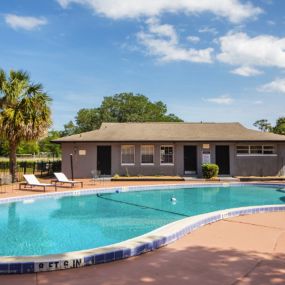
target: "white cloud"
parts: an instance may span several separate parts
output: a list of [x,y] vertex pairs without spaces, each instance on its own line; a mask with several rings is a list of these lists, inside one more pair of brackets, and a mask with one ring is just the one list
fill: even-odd
[[208,63],[212,62],[212,55],[213,49],[211,48],[201,49],[199,50],[191,48],[186,48],[179,45],[179,41],[177,33],[172,25],[164,24],[160,24],[157,19],[150,19],[147,21],[148,27],[148,31],[142,31],[137,34],[137,37],[140,43],[145,46],[148,50],[150,55],[157,56],[159,60],[167,62],[174,61],[178,61],[199,62]]
[[197,31],[200,33],[209,33],[215,35],[219,34],[217,33],[219,32],[215,29],[217,28],[208,27],[205,27],[201,28]]
[[160,24],[158,19],[152,18],[151,18],[146,21],[147,25],[148,23],[149,32],[158,36],[165,37],[169,38],[171,42],[176,43],[177,43],[178,39],[176,32],[173,26],[172,25],[164,24]]
[[250,67],[257,66],[272,67],[285,68],[285,38],[280,38],[268,35],[262,35],[254,37],[250,37],[244,33],[232,33],[227,35],[220,38],[221,52],[217,56],[218,60],[233,65],[247,66]]
[[285,78],[278,78],[273,81],[269,83],[262,85],[259,89],[259,91],[266,92],[275,93],[285,93]]
[[188,36],[187,39],[189,42],[194,43],[194,44],[199,42],[200,40],[200,38],[196,36]]
[[29,17],[24,16],[20,16],[13,14],[6,14],[5,17],[5,22],[12,28],[16,30],[16,29],[20,29],[31,30],[35,29],[43,25],[45,25],[47,24],[47,20],[45,18]]
[[233,103],[234,101],[234,99],[228,95],[223,95],[218,97],[205,99],[204,100],[209,102],[218,104],[223,105],[229,105]]
[[154,17],[166,12],[171,13],[183,12],[187,14],[194,14],[206,12],[214,13],[212,14],[229,19],[231,22],[236,23],[249,19],[255,18],[262,12],[261,8],[255,6],[248,2],[244,3],[240,0],[194,0],[118,0],[57,0],[60,5],[64,8],[66,8],[73,3],[82,5],[92,9],[93,11],[97,13],[113,19],[148,17]]
[[231,73],[242,76],[247,77],[259,75],[263,73],[264,72],[259,71],[259,70],[249,66],[243,66],[239,67],[231,71]]

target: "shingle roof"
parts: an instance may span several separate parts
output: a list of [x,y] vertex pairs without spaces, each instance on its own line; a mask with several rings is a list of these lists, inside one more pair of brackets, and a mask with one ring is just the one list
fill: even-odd
[[121,142],[162,141],[166,142],[183,141],[204,141],[202,142],[216,141],[281,141],[285,142],[285,136],[248,129],[239,123],[172,123],[149,122],[145,123],[103,123],[100,129],[75,135],[65,137],[54,140],[53,142],[59,143],[70,142]]

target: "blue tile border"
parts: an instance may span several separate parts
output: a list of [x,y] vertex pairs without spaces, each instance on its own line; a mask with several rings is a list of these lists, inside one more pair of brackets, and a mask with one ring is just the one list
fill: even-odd
[[97,264],[104,263],[105,258],[105,254],[98,254],[94,256],[94,263]]
[[9,264],[7,263],[0,263],[0,274],[7,274],[9,271]]
[[23,263],[22,266],[22,273],[33,273],[35,269],[35,265],[34,262],[26,262],[28,263]]
[[[243,215],[272,212],[285,211],[285,205],[266,205],[262,206],[256,206],[222,210],[183,219],[172,223],[162,227],[144,235],[115,245],[92,249],[87,251],[73,252],[68,253],[65,260],[63,255],[43,256],[31,257],[13,257],[14,262],[9,262],[4,257],[0,257],[0,274],[13,274],[30,273],[80,267],[110,262],[142,254],[159,248],[173,242],[203,226],[223,219]],[[268,187],[285,188],[284,184],[246,183],[221,183],[217,184],[178,184],[166,185],[144,186],[117,187],[109,188],[80,190],[57,193],[51,193],[21,197],[0,199],[0,204],[27,200],[32,199],[41,199],[53,197],[58,197],[74,195],[88,195],[96,193],[113,193],[117,191],[121,192],[138,191],[146,191],[168,189],[196,188],[203,187],[240,186],[251,185]],[[172,225],[178,225],[178,229],[170,231]],[[135,241],[135,246],[131,247],[127,244],[131,241]],[[165,233],[168,228],[170,230]]]

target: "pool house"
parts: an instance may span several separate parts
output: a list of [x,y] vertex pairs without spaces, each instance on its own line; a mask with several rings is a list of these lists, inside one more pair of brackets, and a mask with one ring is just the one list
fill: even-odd
[[175,175],[201,177],[201,164],[206,163],[216,163],[220,170],[219,174],[227,176],[278,176],[285,175],[285,136],[248,129],[239,123],[170,123],[149,122],[145,123],[103,123],[100,129],[57,139],[52,142],[61,144],[62,152],[62,171],[71,178],[71,155],[72,155],[74,178],[91,178],[91,172],[97,170],[103,175],[111,176],[116,174],[123,175]]

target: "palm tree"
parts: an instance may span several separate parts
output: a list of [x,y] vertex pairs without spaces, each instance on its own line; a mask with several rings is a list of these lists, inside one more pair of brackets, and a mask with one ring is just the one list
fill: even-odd
[[4,70],[0,69],[0,135],[3,139],[8,141],[9,145],[10,174],[12,175],[12,181],[16,182],[16,153],[19,143],[23,141],[29,141],[38,139],[44,135],[51,124],[51,112],[49,107],[51,100],[49,96],[43,91],[43,85],[31,83],[30,78],[27,72],[10,70],[9,76],[6,75]]

